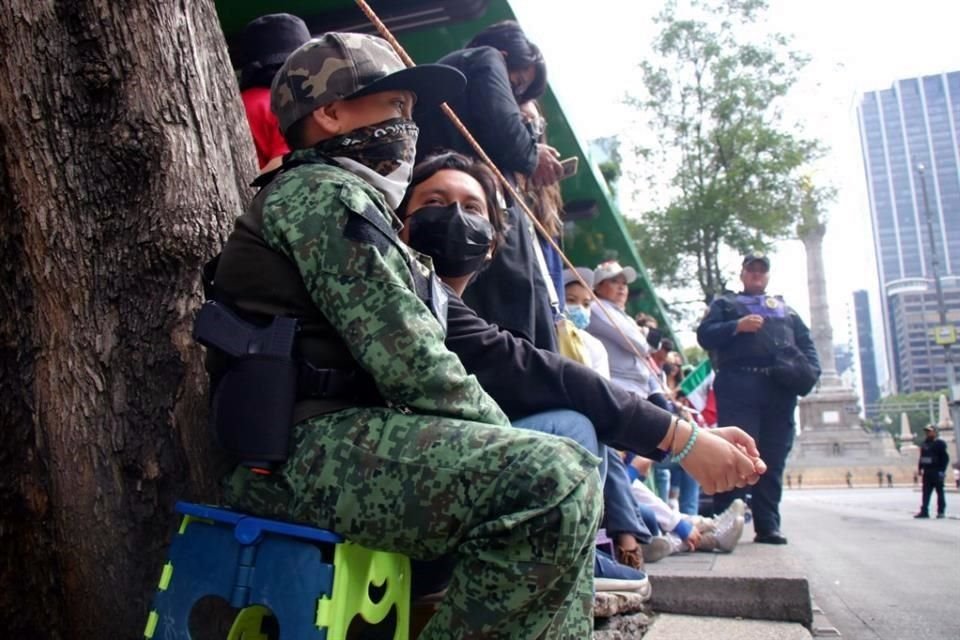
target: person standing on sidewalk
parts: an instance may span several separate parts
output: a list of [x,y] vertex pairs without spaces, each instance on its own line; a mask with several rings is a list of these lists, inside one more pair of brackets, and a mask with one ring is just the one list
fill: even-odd
[[929,424],[924,428],[926,439],[920,446],[920,453],[918,465],[918,470],[922,477],[922,497],[921,510],[913,517],[918,518],[929,518],[928,508],[931,495],[935,489],[937,493],[937,518],[945,518],[944,480],[949,461],[949,456],[945,442],[937,436],[937,430],[934,425]]
[[[709,353],[716,373],[714,387],[720,425],[738,425],[756,440],[762,458],[768,465],[768,471],[750,492],[756,543],[786,544],[787,540],[780,531],[781,518],[779,512],[785,463],[792,446],[795,432],[794,415],[798,395],[806,395],[812,388],[820,374],[819,360],[809,330],[796,312],[779,296],[767,295],[770,261],[765,255],[749,254],[743,259],[740,277],[744,289],[739,293],[727,292],[714,300],[697,330],[698,343]],[[713,505],[715,514],[722,512],[737,498],[745,498],[746,491],[735,490],[716,494]]]

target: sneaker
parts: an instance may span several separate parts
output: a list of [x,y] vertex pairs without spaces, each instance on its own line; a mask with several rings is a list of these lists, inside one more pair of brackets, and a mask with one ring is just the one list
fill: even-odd
[[745,517],[746,505],[742,499],[736,498],[727,509],[713,518],[715,524],[719,527],[723,526],[725,523],[732,522],[738,517]]
[[681,553],[690,550],[686,541],[673,532],[668,532],[665,536],[672,548],[672,553]]
[[700,543],[696,549],[706,551],[717,551],[726,553],[733,552],[742,536],[744,524],[744,519],[742,515],[737,515],[732,521],[728,520],[723,523],[722,527],[718,527],[712,531],[702,534]]
[[644,600],[650,599],[651,587],[647,575],[643,572],[617,563],[608,555],[598,550],[595,556],[594,587],[596,592],[623,591],[630,591],[640,594]]
[[673,545],[666,536],[654,536],[649,543],[644,546],[643,552],[643,556],[646,562],[650,563],[654,563],[672,554],[675,551]]
[[945,517],[945,513],[938,513],[936,516],[937,519],[944,519]]
[[929,518],[929,514],[925,512],[921,511],[913,516],[915,519],[924,519]]
[[701,533],[712,531],[717,527],[717,519],[713,518],[698,516],[688,516],[692,522],[695,529]]

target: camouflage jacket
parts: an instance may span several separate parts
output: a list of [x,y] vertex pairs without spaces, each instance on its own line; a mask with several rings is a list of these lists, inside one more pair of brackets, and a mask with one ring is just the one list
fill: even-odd
[[413,269],[430,278],[429,261],[398,241],[397,232],[401,225],[378,191],[355,175],[322,159],[313,149],[295,151],[286,163],[300,163],[276,177],[259,197],[263,197],[263,238],[268,247],[288,257],[295,265],[314,304],[344,340],[356,362],[372,376],[382,397],[391,405],[399,405],[421,413],[459,418],[487,424],[509,425],[507,417],[473,377],[467,374],[459,359],[444,346],[444,329],[418,294]]

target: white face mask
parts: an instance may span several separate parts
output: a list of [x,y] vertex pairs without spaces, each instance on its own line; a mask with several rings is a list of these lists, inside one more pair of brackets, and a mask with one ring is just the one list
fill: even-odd
[[332,157],[340,166],[361,178],[382,193],[388,205],[396,212],[402,201],[411,180],[414,163],[400,160],[399,166],[389,174],[385,176],[350,158],[349,157]]

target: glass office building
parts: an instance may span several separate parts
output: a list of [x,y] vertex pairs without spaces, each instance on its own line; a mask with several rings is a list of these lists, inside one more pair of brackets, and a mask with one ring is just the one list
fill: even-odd
[[[889,370],[894,379],[890,381],[899,393],[946,388],[944,348],[933,341],[933,328],[940,324],[934,282],[933,257],[940,275],[950,324],[960,325],[960,142],[960,71],[901,80],[888,89],[865,93],[858,108],[860,131],[871,212],[874,243],[877,257]],[[960,345],[954,346],[955,360],[960,360]]]
[[853,293],[856,324],[856,335],[858,355],[860,366],[861,396],[867,418],[874,418],[878,413],[878,404],[880,397],[879,383],[877,374],[873,334],[868,293],[866,290],[858,290]]

